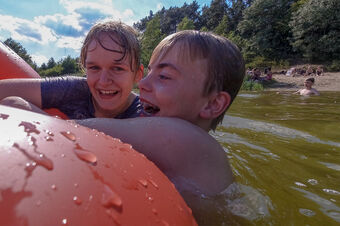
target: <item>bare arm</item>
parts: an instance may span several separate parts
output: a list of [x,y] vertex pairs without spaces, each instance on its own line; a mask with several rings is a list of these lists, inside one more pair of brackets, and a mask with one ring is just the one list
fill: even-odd
[[216,194],[226,188],[232,181],[232,174],[223,149],[216,140],[212,138],[209,134],[198,127],[180,119],[160,117],[151,117],[145,118],[126,119],[107,119],[99,118],[76,121],[80,124],[92,128],[94,128],[107,134],[120,139],[124,142],[129,143],[137,150],[145,155],[149,159],[155,163],[175,184],[178,190],[190,190],[193,192],[199,191],[208,195]]
[[41,95],[41,90],[40,85],[41,79],[6,79],[4,80],[0,80],[0,100],[6,97],[13,96],[18,96],[35,105],[41,108],[42,104]]
[[299,90],[293,93],[294,94],[300,94],[301,89],[299,89]]

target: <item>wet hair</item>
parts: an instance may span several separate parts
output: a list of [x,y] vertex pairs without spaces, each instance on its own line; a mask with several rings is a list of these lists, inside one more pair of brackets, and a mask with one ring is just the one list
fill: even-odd
[[315,82],[315,79],[311,77],[312,78],[308,78],[304,81],[309,81],[313,83]]
[[[182,50],[178,57],[179,59],[184,61],[188,59],[192,61],[199,59],[206,59],[207,64],[203,65],[202,69],[205,70],[207,75],[202,92],[203,97],[210,94],[214,91],[220,92],[221,91],[227,91],[231,97],[230,105],[236,96],[242,84],[245,73],[245,67],[243,58],[237,46],[235,45],[227,39],[210,32],[203,32],[192,30],[185,30],[173,34],[162,40],[154,50],[150,62],[155,58],[160,58],[164,56],[176,45]],[[225,111],[229,108],[230,104],[223,113],[211,122],[210,129],[215,130],[218,124],[222,122]]]
[[121,47],[122,58],[118,59],[114,61],[119,62],[123,60],[127,57],[129,61],[131,71],[137,72],[140,66],[140,55],[141,51],[139,42],[137,38],[137,31],[131,27],[119,21],[105,21],[99,22],[92,27],[85,38],[83,45],[81,49],[80,59],[80,63],[83,69],[86,67],[86,62],[87,52],[91,50],[88,49],[90,43],[94,40],[103,48],[108,51],[117,52],[117,50],[111,49],[110,50],[110,46],[104,45],[100,37],[104,34],[111,38],[111,40]]

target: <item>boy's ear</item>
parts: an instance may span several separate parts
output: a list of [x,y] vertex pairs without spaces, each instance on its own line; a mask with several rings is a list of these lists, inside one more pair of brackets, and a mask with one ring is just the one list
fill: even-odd
[[141,80],[144,74],[144,67],[142,63],[136,73],[134,82],[137,83]]
[[230,104],[231,103],[231,99],[230,94],[224,91],[219,91],[221,92],[214,93],[209,99],[209,101],[201,111],[199,116],[205,119],[212,119],[216,118],[221,115]]

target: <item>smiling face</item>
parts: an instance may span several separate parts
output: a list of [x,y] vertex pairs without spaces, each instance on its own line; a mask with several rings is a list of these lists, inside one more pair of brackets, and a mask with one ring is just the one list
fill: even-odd
[[114,117],[123,112],[127,109],[134,99],[135,96],[131,92],[134,82],[138,82],[142,75],[142,71],[133,72],[130,65],[130,62],[126,56],[122,60],[123,54],[123,48],[117,44],[117,40],[113,41],[111,37],[105,34],[101,34],[99,38],[102,45],[109,50],[104,49],[95,39],[91,41],[88,47],[85,64],[85,68],[87,76],[87,83],[92,94],[96,117]]
[[144,79],[139,82],[140,97],[146,112],[153,116],[157,116],[178,117],[193,123],[194,124],[199,124],[200,117],[199,116],[201,111],[208,102],[208,97],[203,97],[203,89],[206,78],[206,65],[207,63],[205,59],[197,59],[192,61],[188,55],[180,55],[184,52],[178,44],[168,51],[164,56],[151,58],[148,70],[148,74]]

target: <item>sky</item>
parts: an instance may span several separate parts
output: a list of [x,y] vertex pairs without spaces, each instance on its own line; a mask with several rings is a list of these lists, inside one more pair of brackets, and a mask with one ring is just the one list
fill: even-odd
[[[25,48],[32,59],[39,66],[43,63],[47,63],[52,56],[56,62],[69,55],[74,58],[79,56],[82,43],[85,36],[91,27],[95,22],[109,18],[122,21],[131,26],[136,22],[149,15],[150,9],[155,13],[163,7],[167,9],[171,6],[176,6],[180,7],[186,2],[188,5],[194,1],[176,0],[0,0],[0,39],[3,43],[7,38],[11,38],[18,42]],[[201,7],[205,5],[210,5],[211,0],[195,0]]]

